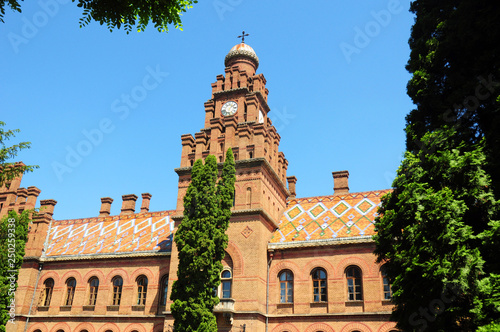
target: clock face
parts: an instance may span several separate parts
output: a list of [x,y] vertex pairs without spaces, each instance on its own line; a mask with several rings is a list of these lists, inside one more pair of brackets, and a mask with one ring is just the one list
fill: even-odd
[[238,106],[236,102],[232,101],[228,101],[222,106],[221,111],[222,115],[225,116],[230,116],[235,114]]

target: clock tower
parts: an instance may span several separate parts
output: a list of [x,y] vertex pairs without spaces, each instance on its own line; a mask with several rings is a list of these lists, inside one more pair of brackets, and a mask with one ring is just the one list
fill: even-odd
[[181,168],[177,170],[180,176],[177,210],[182,211],[183,197],[188,184],[184,180],[189,180],[189,171],[195,160],[204,159],[210,154],[215,155],[220,164],[224,161],[226,149],[232,148],[236,163],[236,186],[235,211],[250,209],[262,209],[275,222],[284,210],[289,193],[286,187],[286,174],[288,163],[283,153],[279,151],[280,136],[268,116],[270,109],[267,102],[269,92],[266,86],[266,80],[263,74],[255,74],[260,61],[252,47],[243,42],[234,46],[225,57],[225,75],[217,75],[216,82],[212,83],[212,97],[204,103],[205,113],[204,127],[194,135],[188,134],[182,136]]
[[[232,279],[232,284],[229,298],[219,295],[221,302],[215,309],[219,326],[241,326],[245,325],[255,331],[263,331],[268,307],[266,301],[269,258],[268,246],[274,232],[278,227],[279,220],[285,209],[287,199],[290,195],[286,185],[286,174],[288,163],[283,153],[279,151],[280,136],[268,116],[271,111],[267,102],[269,92],[266,87],[266,80],[263,74],[255,74],[260,62],[253,48],[243,42],[231,48],[225,59],[225,74],[216,76],[216,82],[211,84],[212,91],[211,98],[204,103],[205,116],[204,127],[194,135],[188,134],[181,136],[182,144],[181,167],[176,169],[179,179],[176,218],[176,226],[181,221],[183,212],[183,199],[191,179],[191,169],[196,159],[204,159],[210,154],[216,156],[221,171],[227,149],[231,148],[234,154],[236,171],[235,198],[228,234],[229,242],[223,262],[224,269],[228,271]],[[170,274],[172,281],[176,279],[176,272],[178,263],[177,252],[174,244],[171,255]],[[167,326],[171,321],[171,316],[167,314]]]

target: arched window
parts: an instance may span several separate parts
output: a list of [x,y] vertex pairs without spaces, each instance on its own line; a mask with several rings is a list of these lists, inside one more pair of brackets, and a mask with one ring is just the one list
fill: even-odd
[[148,280],[147,277],[143,276],[139,276],[137,279],[138,292],[137,299],[137,305],[145,305],[146,301],[147,291]]
[[71,306],[73,301],[76,285],[76,279],[74,278],[68,278],[66,282],[67,289],[66,296],[65,305],[67,306]]
[[222,299],[231,298],[232,284],[232,275],[230,270],[224,270],[221,274],[222,294]]
[[99,280],[97,277],[91,277],[93,278],[89,279],[89,298],[88,305],[94,306],[96,304],[97,294],[98,294]]
[[283,271],[279,274],[280,286],[280,303],[293,303],[293,274],[290,270],[287,270]]
[[168,283],[168,275],[166,275],[161,279],[160,286],[160,305],[162,306],[166,306],[167,301]]
[[251,208],[252,196],[252,191],[251,187],[248,187],[246,190],[246,208],[249,209]]
[[327,276],[325,270],[320,268],[317,268],[312,271],[311,276],[312,274],[313,288],[313,301],[316,302],[326,302],[327,300]]
[[389,280],[387,276],[386,270],[386,266],[384,265],[383,265],[380,270],[381,272],[383,284],[383,288],[384,300],[391,300],[392,296],[392,291],[391,286]]
[[122,290],[123,285],[123,281],[122,277],[118,276],[116,276],[112,279],[113,291],[112,305],[119,306],[121,302]]
[[40,300],[40,302],[42,306],[50,306],[51,299],[54,286],[54,281],[52,278],[48,278],[44,283],[44,288],[42,292],[41,302]]
[[348,295],[348,301],[359,301],[363,300],[362,287],[362,274],[360,268],[356,266],[349,266],[346,270],[347,287]]

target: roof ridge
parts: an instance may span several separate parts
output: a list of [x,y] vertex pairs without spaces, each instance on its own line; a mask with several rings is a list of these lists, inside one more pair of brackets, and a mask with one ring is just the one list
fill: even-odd
[[386,193],[391,192],[394,190],[392,189],[382,189],[380,190],[375,190],[356,192],[352,192],[339,194],[323,195],[314,196],[306,197],[297,197],[288,199],[288,201],[297,201],[308,200],[324,198],[343,197],[356,197],[352,195],[364,195],[374,193]]
[[57,222],[82,221],[87,220],[88,222],[99,221],[121,220],[137,218],[138,217],[152,216],[165,215],[171,215],[177,211],[175,210],[166,210],[162,211],[158,211],[142,212],[132,214],[120,215],[121,214],[116,215],[100,217],[88,217],[84,218],[64,219],[59,220],[55,219],[53,220]]

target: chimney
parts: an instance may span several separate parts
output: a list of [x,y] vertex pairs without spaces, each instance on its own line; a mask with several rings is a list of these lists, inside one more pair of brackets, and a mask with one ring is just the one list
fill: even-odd
[[26,209],[31,209],[35,207],[37,198],[39,195],[41,191],[41,190],[36,187],[32,186],[31,186],[27,188],[28,190],[28,197],[26,201]]
[[16,203],[17,203],[20,205],[25,205],[28,195],[28,190],[25,188],[18,188],[17,191],[17,199]]
[[288,187],[290,194],[290,198],[295,198],[296,196],[296,186],[297,178],[294,176],[289,176],[288,178],[287,176]]
[[349,188],[348,183],[349,171],[346,170],[342,171],[332,172],[333,177],[334,181],[334,194],[345,194],[349,193]]
[[46,200],[41,200],[40,203],[40,212],[41,214],[45,214],[51,217],[52,218],[54,210],[54,208],[57,203],[58,202],[52,199],[48,199]]
[[105,197],[101,198],[101,207],[99,217],[106,217],[110,215],[111,205],[113,201],[113,199],[109,197]]
[[143,193],[142,196],[141,213],[144,213],[149,211],[149,206],[152,195],[148,193]]
[[123,195],[122,198],[123,201],[120,215],[134,214],[135,212],[135,204],[138,197],[137,195],[133,194],[129,195]]

